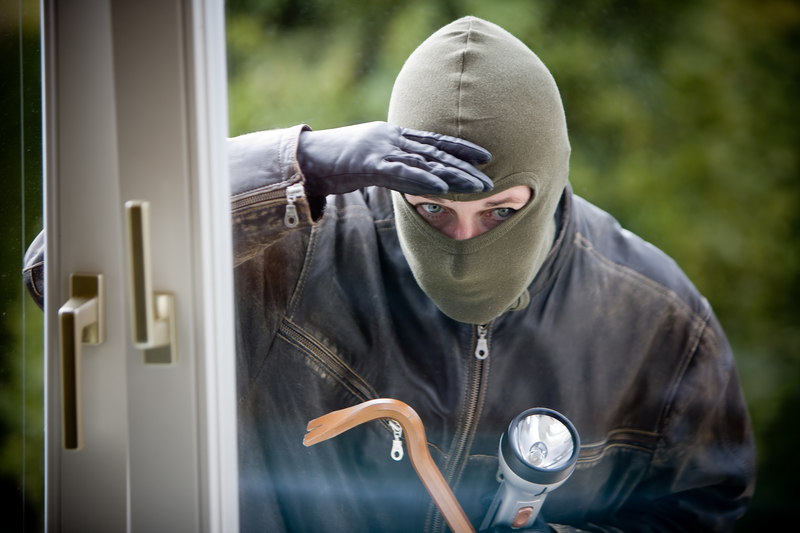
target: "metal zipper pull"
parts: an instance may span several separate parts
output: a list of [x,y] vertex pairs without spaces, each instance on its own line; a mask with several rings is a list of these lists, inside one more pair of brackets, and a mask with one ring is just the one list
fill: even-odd
[[284,221],[285,225],[290,228],[297,227],[299,220],[295,206],[294,204],[297,198],[302,198],[305,196],[303,184],[297,183],[286,188],[286,192],[287,206]]
[[394,434],[394,439],[392,444],[391,455],[392,459],[396,461],[400,461],[404,456],[404,454],[401,437],[402,437],[402,428],[399,423],[393,420],[388,420],[388,422],[391,427]]
[[478,325],[477,328],[478,338],[476,347],[475,352],[475,357],[478,359],[483,360],[487,358],[489,354],[488,342],[486,337],[488,329],[487,325]]

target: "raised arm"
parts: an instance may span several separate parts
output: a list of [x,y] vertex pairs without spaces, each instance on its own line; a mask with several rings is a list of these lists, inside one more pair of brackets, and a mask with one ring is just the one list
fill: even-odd
[[328,130],[312,131],[306,126],[248,134],[229,140],[229,159],[232,188],[232,208],[234,231],[234,264],[240,264],[292,231],[312,224],[321,216],[325,195],[350,193],[369,186],[380,186],[415,195],[440,194],[448,192],[471,193],[492,190],[492,181],[472,165],[488,163],[492,156],[485,150],[464,140],[437,134],[406,129],[383,122],[374,122]]
[[[492,181],[472,165],[490,162],[491,156],[487,151],[467,141],[447,136],[401,128],[381,121],[315,132],[306,126],[252,133],[228,140],[234,243],[234,265],[239,265],[295,230],[311,225],[322,216],[325,195],[351,192],[372,185],[382,186],[413,194],[440,194],[449,191],[465,193],[492,189]],[[43,309],[44,235],[43,231],[28,248],[23,271],[25,282],[34,301]]]

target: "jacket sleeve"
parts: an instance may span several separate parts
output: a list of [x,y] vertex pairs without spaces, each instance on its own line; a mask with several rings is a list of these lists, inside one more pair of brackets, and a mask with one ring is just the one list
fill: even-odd
[[[233,224],[234,266],[238,266],[294,231],[313,225],[321,216],[324,198],[307,199],[303,187],[303,176],[298,165],[296,155],[299,133],[309,127],[301,125],[289,129],[259,132],[228,139],[229,165],[232,193],[231,203]],[[30,245],[24,258],[23,279],[31,297],[40,308],[44,309],[44,254],[45,234],[43,230]]]
[[292,232],[312,225],[321,215],[324,198],[308,199],[304,190],[304,179],[297,160],[297,149],[299,133],[310,128],[302,125],[284,130],[275,130],[252,133],[228,140],[228,154],[232,194],[231,201],[234,250],[234,266],[240,265]]
[[326,198],[308,198],[303,188],[304,178],[297,161],[298,135],[309,127],[301,125],[289,129],[258,132],[228,139],[228,157],[232,194],[231,198],[235,289],[238,394],[242,399],[247,397],[251,384],[256,377],[291,303],[291,299],[300,278],[311,236],[310,229],[321,216]]
[[732,353],[724,334],[712,312],[693,355],[688,361],[676,386],[665,393],[671,396],[662,421],[662,436],[647,471],[620,508],[613,515],[576,528],[552,524],[557,532],[628,532],[733,531],[735,522],[744,512],[753,492],[755,481],[755,445],[749,416],[740,385]]

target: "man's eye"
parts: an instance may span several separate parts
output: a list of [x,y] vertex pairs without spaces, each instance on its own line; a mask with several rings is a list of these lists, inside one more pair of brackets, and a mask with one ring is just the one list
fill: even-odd
[[493,211],[493,215],[497,218],[505,219],[511,216],[516,210],[512,208],[506,207],[498,208]]
[[438,214],[442,212],[443,212],[443,206],[436,204],[421,204],[422,209],[428,213],[431,214]]

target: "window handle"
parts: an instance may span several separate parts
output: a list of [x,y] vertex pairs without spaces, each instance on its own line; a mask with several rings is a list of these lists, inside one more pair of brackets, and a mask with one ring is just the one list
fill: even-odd
[[103,276],[99,274],[71,274],[70,279],[70,298],[59,310],[59,326],[61,369],[62,419],[63,447],[68,450],[80,450],[84,446],[82,416],[81,393],[81,353],[83,344],[101,344],[104,340],[104,303]]
[[136,347],[143,350],[144,362],[148,364],[172,364],[177,360],[175,306],[173,293],[153,292],[152,286],[150,239],[150,207],[148,201],[132,200],[125,203],[128,235],[129,283],[131,295],[131,309],[133,342]]

